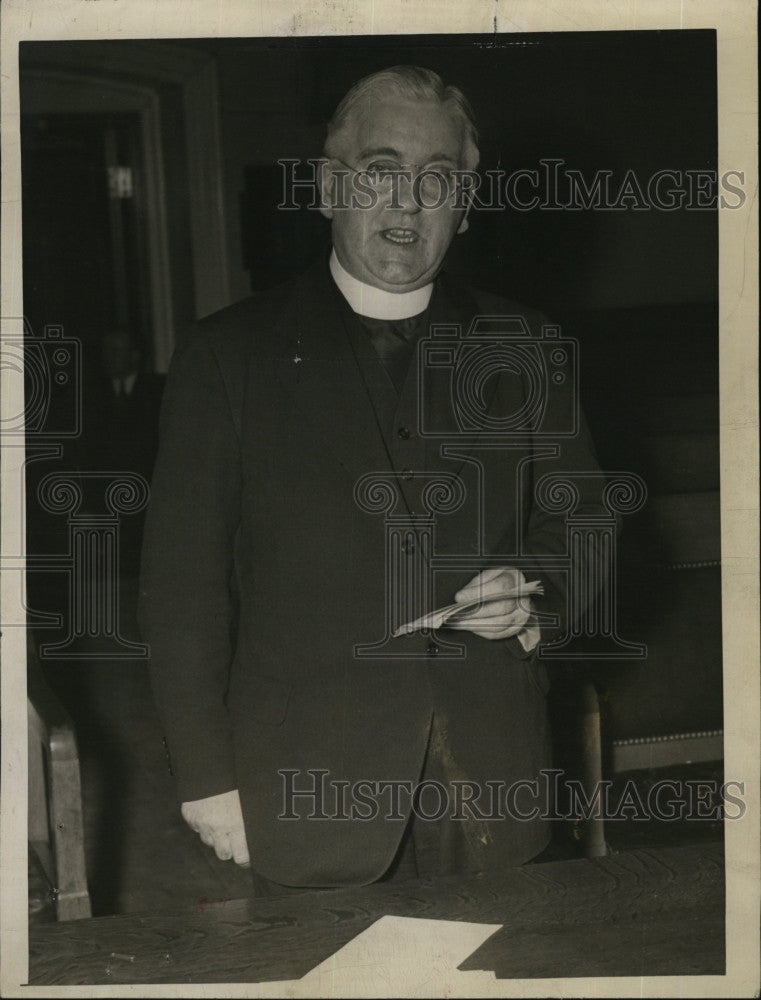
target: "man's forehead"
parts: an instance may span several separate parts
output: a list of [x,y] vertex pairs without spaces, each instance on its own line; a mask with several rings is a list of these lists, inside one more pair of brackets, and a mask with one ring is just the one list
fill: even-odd
[[421,163],[449,159],[455,162],[461,158],[465,139],[464,123],[448,106],[434,100],[417,100],[402,98],[389,98],[373,103],[366,102],[358,108],[347,137],[351,143],[353,155],[357,157],[394,156],[407,162]]

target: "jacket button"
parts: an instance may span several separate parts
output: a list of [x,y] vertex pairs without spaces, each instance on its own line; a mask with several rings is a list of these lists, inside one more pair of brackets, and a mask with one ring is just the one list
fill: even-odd
[[171,756],[169,749],[168,743],[166,737],[162,737],[162,742],[165,752],[168,770],[169,773],[173,778],[174,774]]
[[437,655],[439,650],[437,645],[433,642],[429,643],[427,648],[427,652],[429,656],[434,657]]
[[397,432],[399,439],[406,440],[410,438],[410,430],[406,427],[400,427]]

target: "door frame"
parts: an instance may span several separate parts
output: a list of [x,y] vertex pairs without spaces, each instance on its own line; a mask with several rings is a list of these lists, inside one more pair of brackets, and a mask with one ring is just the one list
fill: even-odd
[[48,46],[37,57],[34,45],[23,46],[21,78],[24,114],[133,112],[139,117],[145,182],[147,254],[154,371],[166,372],[176,342],[162,141],[160,85],[170,83],[180,87],[183,105],[193,269],[195,315],[199,318],[229,304],[230,293],[215,59],[207,53],[163,43],[137,41],[125,43],[105,43]]

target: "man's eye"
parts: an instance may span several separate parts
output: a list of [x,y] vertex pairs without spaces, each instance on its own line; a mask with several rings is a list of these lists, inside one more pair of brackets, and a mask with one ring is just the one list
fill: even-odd
[[369,176],[371,180],[382,181],[397,176],[401,168],[400,164],[383,162],[381,163],[372,163],[367,167],[366,172]]
[[455,177],[454,168],[446,165],[435,165],[425,168],[425,174],[432,177],[435,180],[439,178],[448,185],[452,183]]

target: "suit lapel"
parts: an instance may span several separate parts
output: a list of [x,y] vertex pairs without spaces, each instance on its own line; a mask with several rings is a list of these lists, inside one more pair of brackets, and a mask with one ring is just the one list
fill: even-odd
[[[284,341],[288,346],[276,364],[276,377],[291,395],[293,407],[355,482],[366,473],[416,468],[420,471],[458,475],[481,435],[478,430],[463,433],[456,418],[456,390],[453,378],[454,364],[436,364],[431,355],[433,328],[449,327],[458,329],[455,347],[466,337],[479,306],[469,291],[442,274],[437,281],[426,331],[419,342],[391,426],[381,431],[366,381],[375,370],[379,381],[374,390],[393,391],[370,345],[352,335],[343,316],[340,294],[330,279],[326,261],[321,259],[295,285],[290,311],[284,318]],[[395,428],[409,428],[418,445],[410,450],[410,442],[397,439]],[[415,499],[418,489],[399,481],[412,509],[419,506]],[[449,458],[441,454],[443,445],[457,453]],[[357,352],[364,350],[368,359],[360,366]],[[494,398],[493,384],[487,408]]]
[[389,470],[389,459],[342,314],[340,295],[330,279],[326,262],[321,259],[295,285],[290,315],[284,324],[291,334],[285,356],[276,363],[276,376],[291,395],[293,406],[320,440],[327,453],[332,454],[354,480],[371,471]]

